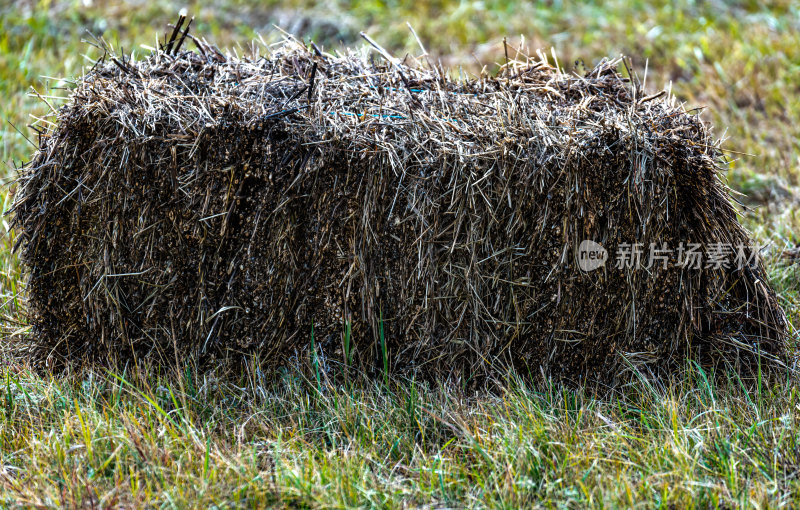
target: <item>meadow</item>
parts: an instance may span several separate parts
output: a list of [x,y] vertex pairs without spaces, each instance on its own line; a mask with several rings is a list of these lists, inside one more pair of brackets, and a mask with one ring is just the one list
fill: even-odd
[[[691,362],[670,380],[654,382],[643,377],[611,392],[530,383],[515,373],[499,373],[491,391],[477,393],[453,384],[432,384],[391,377],[380,380],[356,378],[341,384],[287,369],[278,380],[266,379],[255,363],[241,371],[188,368],[182,371],[117,367],[53,374],[38,372],[11,351],[26,330],[24,276],[12,248],[15,237],[4,220],[0,256],[0,508],[366,507],[727,508],[800,507],[800,404],[798,378],[792,373],[744,381],[732,371],[710,372]],[[358,32],[366,31],[396,55],[418,52],[418,44],[405,23],[412,25],[429,52],[456,73],[494,72],[504,55],[503,37],[513,48],[554,50],[563,66],[581,71],[607,56],[627,55],[652,92],[667,87],[690,108],[701,107],[730,156],[724,177],[743,203],[741,220],[766,247],[764,254],[771,279],[792,324],[800,317],[797,268],[798,192],[800,165],[800,5],[792,1],[754,2],[525,2],[493,0],[379,1],[267,1],[255,5],[238,0],[205,2],[0,1],[0,151],[3,211],[12,204],[16,169],[35,151],[36,133],[28,125],[46,126],[50,105],[57,107],[83,69],[101,55],[89,33],[128,53],[146,54],[184,6],[195,19],[192,31],[221,46],[244,52],[252,40],[276,41],[281,35],[273,24],[329,50],[363,44]],[[48,106],[33,90],[50,98]]]

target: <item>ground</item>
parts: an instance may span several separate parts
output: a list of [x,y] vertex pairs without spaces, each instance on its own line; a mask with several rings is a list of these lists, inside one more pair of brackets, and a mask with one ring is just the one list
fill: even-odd
[[[475,394],[455,385],[433,385],[391,379],[331,385],[324,375],[307,379],[288,371],[280,381],[265,382],[255,367],[238,373],[198,371],[190,367],[180,374],[125,369],[50,375],[35,372],[3,351],[26,328],[20,267],[11,249],[14,235],[5,232],[0,244],[0,378],[0,507],[219,507],[238,506],[347,507],[482,506],[724,508],[736,506],[772,507],[800,505],[800,407],[796,376],[742,381],[733,373],[708,374],[692,363],[662,385],[642,380],[604,395],[552,385],[530,386],[513,374],[500,374],[494,392]],[[27,124],[46,125],[49,105],[32,93],[34,89],[56,108],[75,77],[100,54],[89,33],[127,52],[145,53],[184,5],[195,18],[194,33],[240,52],[259,35],[268,43],[281,37],[274,24],[332,50],[343,45],[360,45],[359,31],[366,31],[396,55],[420,50],[405,22],[413,26],[428,51],[458,73],[493,72],[503,57],[503,36],[513,51],[553,50],[563,66],[590,66],[604,56],[628,55],[652,92],[667,86],[690,107],[705,107],[704,118],[714,124],[731,156],[725,176],[747,207],[741,218],[759,241],[771,243],[765,252],[770,277],[793,324],[798,320],[797,269],[786,255],[796,248],[800,165],[800,7],[794,2],[630,2],[619,0],[586,3],[443,0],[429,2],[383,1],[350,2],[268,1],[255,6],[236,1],[189,2],[0,2],[0,159],[4,164],[3,210],[10,206],[16,165],[30,158],[37,135]]]

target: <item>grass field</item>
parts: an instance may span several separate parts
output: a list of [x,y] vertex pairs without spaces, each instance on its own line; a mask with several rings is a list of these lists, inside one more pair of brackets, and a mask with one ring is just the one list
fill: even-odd
[[[659,386],[642,380],[603,396],[552,385],[532,387],[513,374],[499,375],[493,394],[474,394],[456,386],[432,386],[404,380],[375,381],[359,380],[340,386],[289,371],[278,381],[265,382],[256,367],[238,373],[198,371],[190,366],[181,374],[122,370],[50,376],[35,373],[5,350],[25,328],[22,279],[5,221],[0,253],[0,508],[33,507],[313,507],[520,507],[767,508],[800,506],[800,401],[796,376],[744,382],[732,373],[709,374],[692,364]],[[741,217],[760,242],[772,242],[766,254],[770,276],[794,325],[800,314],[797,268],[780,255],[797,244],[800,149],[800,7],[796,2],[629,2],[621,0],[589,3],[440,0],[428,2],[335,0],[322,5],[307,0],[267,1],[257,6],[236,0],[205,3],[70,1],[8,3],[0,0],[0,158],[5,185],[0,196],[6,210],[12,198],[15,167],[31,156],[36,134],[25,126],[48,114],[49,106],[29,93],[33,87],[45,96],[65,96],[74,76],[100,54],[83,40],[88,30],[127,52],[143,53],[184,5],[196,18],[193,31],[220,45],[244,48],[258,34],[268,41],[278,38],[273,23],[328,48],[361,43],[357,32],[364,30],[398,55],[419,50],[405,23],[412,24],[429,51],[455,70],[492,72],[502,57],[504,35],[514,48],[554,48],[562,64],[581,61],[590,66],[604,56],[628,55],[653,92],[667,85],[689,105],[708,107],[704,115],[732,152],[726,179],[752,209]]]

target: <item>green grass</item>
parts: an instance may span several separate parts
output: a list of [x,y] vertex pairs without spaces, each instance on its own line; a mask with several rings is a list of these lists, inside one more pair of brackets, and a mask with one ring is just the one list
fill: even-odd
[[80,378],[47,379],[22,371],[5,370],[0,400],[0,484],[6,504],[82,507],[128,506],[155,507],[263,506],[338,507],[398,507],[437,504],[518,508],[526,506],[623,507],[642,501],[652,508],[716,507],[726,504],[763,506],[799,505],[797,471],[800,460],[799,403],[796,388],[783,384],[749,387],[735,378],[717,378],[691,367],[672,384],[659,388],[640,382],[617,395],[599,397],[550,385],[532,389],[511,375],[501,381],[495,395],[469,395],[454,386],[431,387],[410,381],[384,383],[361,380],[336,387],[286,373],[280,381],[264,384],[254,369],[237,376],[213,374],[148,375],[90,374]]
[[[305,379],[290,370],[279,382],[264,383],[255,368],[239,374],[188,371],[184,374],[114,373],[50,376],[34,373],[3,350],[25,326],[21,270],[4,222],[0,262],[0,507],[156,507],[261,506],[328,507],[485,506],[707,508],[799,506],[798,381],[743,382],[730,374],[706,374],[691,365],[661,388],[640,381],[609,396],[545,385],[529,387],[511,374],[499,382],[493,394],[467,394],[462,387],[423,385],[411,381],[350,379],[335,387],[320,370]],[[279,36],[270,26],[275,22],[329,48],[362,44],[357,33],[363,29],[397,55],[420,52],[405,23],[410,22],[433,57],[467,73],[492,72],[503,56],[503,36],[507,36],[512,52],[554,48],[563,66],[582,59],[588,67],[604,56],[631,55],[636,70],[654,91],[671,82],[673,92],[692,106],[708,106],[704,114],[732,151],[726,177],[755,209],[741,218],[761,242],[773,242],[766,255],[771,278],[794,325],[800,312],[797,268],[782,261],[779,250],[796,245],[800,222],[796,204],[800,157],[800,7],[796,2],[646,2],[637,1],[528,3],[496,0],[346,1],[270,0],[255,6],[238,0],[203,2],[8,2],[0,0],[0,155],[5,183],[11,183],[17,165],[31,156],[36,134],[25,126],[48,114],[49,106],[29,93],[32,87],[47,96],[66,96],[72,79],[100,53],[83,41],[87,29],[125,51],[144,52],[185,4],[196,18],[194,31],[221,45],[242,48],[259,33],[269,42]],[[7,185],[0,196],[7,211],[15,187]]]

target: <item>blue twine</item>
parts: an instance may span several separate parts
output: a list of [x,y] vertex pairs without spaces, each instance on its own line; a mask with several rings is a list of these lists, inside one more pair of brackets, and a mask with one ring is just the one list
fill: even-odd
[[[363,114],[365,115],[378,118],[387,118],[406,119],[407,117],[400,115],[378,114],[373,114]],[[334,115],[338,114],[352,116],[363,116],[352,112],[328,112],[329,115]]]
[[[367,113],[363,115],[378,118],[404,119],[408,119],[408,117],[400,115],[379,114]],[[361,117],[363,114],[359,114],[351,112],[328,112],[329,115],[337,115],[337,114],[350,116],[354,116]],[[462,122],[460,119],[453,118],[449,119],[443,119],[450,122],[455,122],[459,123]]]

